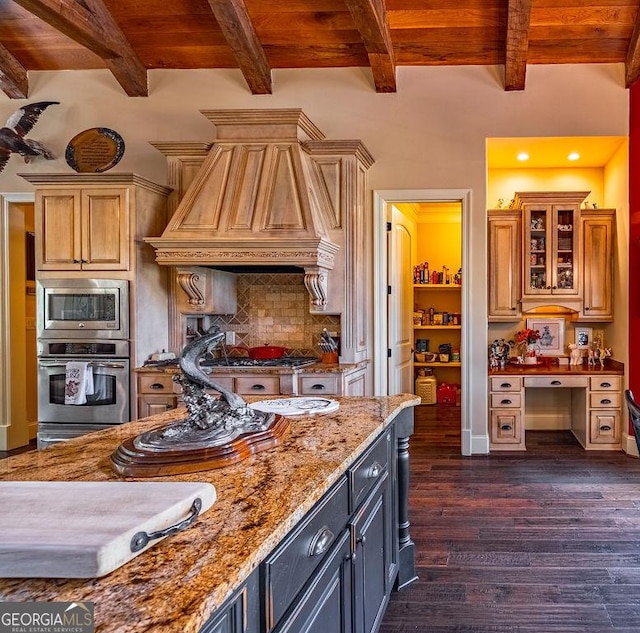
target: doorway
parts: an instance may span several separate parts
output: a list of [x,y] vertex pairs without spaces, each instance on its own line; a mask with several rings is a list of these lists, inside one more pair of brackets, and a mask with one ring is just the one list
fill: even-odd
[[37,427],[36,346],[36,329],[34,265],[32,248],[34,197],[29,194],[0,195],[0,240],[3,256],[0,260],[0,331],[2,338],[0,349],[0,450],[5,451],[27,445],[35,435]]
[[[374,356],[377,360],[374,369],[374,389],[377,396],[400,391],[413,392],[413,371],[408,371],[407,359],[413,349],[413,293],[409,294],[408,287],[413,288],[411,268],[407,269],[407,261],[416,261],[417,245],[410,243],[411,219],[401,212],[403,205],[438,203],[458,203],[461,215],[461,258],[463,275],[469,258],[470,243],[468,215],[470,211],[471,196],[469,190],[386,190],[374,192],[374,251],[375,255],[374,284]],[[462,396],[460,409],[461,427],[461,451],[463,455],[486,451],[473,450],[469,413],[470,403],[469,395],[473,378],[470,371],[468,322],[470,293],[463,283],[460,292],[461,317],[460,326],[460,381]],[[398,291],[394,297],[394,283]],[[409,331],[412,339],[409,345]],[[397,227],[405,221],[405,226]]]

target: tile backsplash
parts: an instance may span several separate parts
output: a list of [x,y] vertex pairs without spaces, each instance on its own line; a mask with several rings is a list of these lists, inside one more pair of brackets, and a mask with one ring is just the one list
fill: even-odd
[[250,347],[254,347],[266,344],[286,347],[290,355],[304,355],[321,356],[321,351],[318,345],[323,327],[332,332],[340,333],[340,317],[336,315],[318,315],[309,313],[309,295],[304,285],[304,273],[243,273],[237,275],[238,309],[236,315],[217,315],[212,317],[211,324],[226,332],[236,332],[236,345]]

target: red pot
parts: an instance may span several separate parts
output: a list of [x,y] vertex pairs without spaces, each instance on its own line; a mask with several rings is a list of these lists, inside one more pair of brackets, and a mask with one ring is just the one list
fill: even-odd
[[233,349],[238,349],[246,352],[250,358],[254,360],[275,359],[279,358],[285,355],[286,351],[286,348],[279,346],[275,346],[266,344],[262,346],[249,348],[241,347],[236,347]]

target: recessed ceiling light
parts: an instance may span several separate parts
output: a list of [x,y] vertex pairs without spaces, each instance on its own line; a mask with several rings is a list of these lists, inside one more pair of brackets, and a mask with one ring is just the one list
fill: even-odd
[[577,160],[580,158],[580,154],[576,152],[573,152],[568,155],[568,160],[573,161]]
[[517,155],[517,159],[521,161],[525,161],[529,159],[530,158],[528,153],[524,152],[522,152]]

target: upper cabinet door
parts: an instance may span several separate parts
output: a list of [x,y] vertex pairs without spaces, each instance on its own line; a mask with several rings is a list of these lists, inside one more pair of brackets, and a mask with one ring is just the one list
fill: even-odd
[[521,318],[520,297],[521,287],[520,212],[506,212],[502,210],[489,210],[488,215],[488,242],[489,298],[488,315],[490,321],[516,321]]
[[575,204],[524,204],[523,209],[523,264],[524,268],[523,297],[536,297],[566,295],[580,297],[579,270],[579,206]]
[[584,255],[583,285],[584,289],[583,296],[584,301],[583,316],[585,321],[609,321],[613,319],[613,288],[612,290],[615,222],[615,211],[611,210],[584,211],[582,217],[582,228]]
[[45,190],[36,192],[36,265],[38,270],[81,270],[81,251],[80,228],[81,217],[80,208],[80,192],[74,189],[66,190],[59,189],[50,191]]

